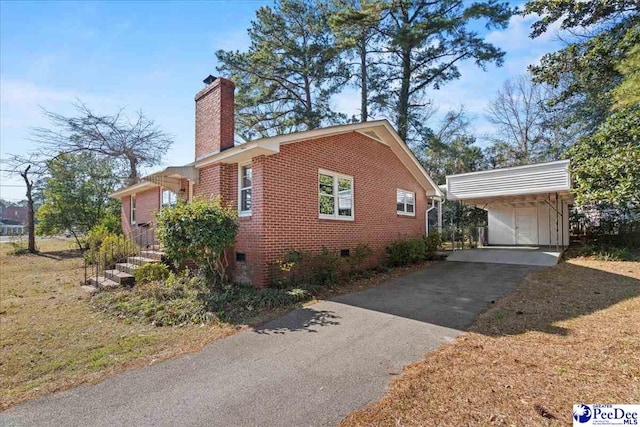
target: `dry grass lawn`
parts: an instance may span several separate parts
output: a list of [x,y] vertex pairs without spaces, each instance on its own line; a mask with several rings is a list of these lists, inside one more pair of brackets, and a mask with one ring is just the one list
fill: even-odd
[[608,262],[585,259],[572,259],[555,267],[531,274],[515,293],[497,302],[474,323],[468,332],[452,343],[426,355],[425,359],[406,367],[403,375],[393,382],[384,398],[371,406],[350,415],[342,422],[343,426],[520,425],[572,425],[572,405],[576,403],[640,403],[640,262]]
[[64,241],[49,240],[38,243],[44,255],[9,256],[11,246],[6,243],[0,244],[0,411],[18,402],[87,382],[97,382],[106,376],[125,369],[149,364],[185,353],[197,351],[211,341],[234,333],[239,327],[223,323],[209,325],[163,328],[137,323],[128,324],[105,316],[91,309],[87,293],[79,288],[83,276],[82,261],[78,253],[69,250],[70,244]]

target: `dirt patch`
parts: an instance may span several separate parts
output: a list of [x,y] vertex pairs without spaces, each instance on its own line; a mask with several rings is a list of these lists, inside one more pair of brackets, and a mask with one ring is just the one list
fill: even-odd
[[640,400],[640,262],[609,262],[575,258],[557,266],[529,275],[513,294],[497,302],[471,326],[470,331],[452,343],[428,354],[425,359],[405,367],[404,374],[392,383],[385,397],[371,406],[350,415],[342,422],[343,426],[513,425],[570,425],[573,403],[632,403]]

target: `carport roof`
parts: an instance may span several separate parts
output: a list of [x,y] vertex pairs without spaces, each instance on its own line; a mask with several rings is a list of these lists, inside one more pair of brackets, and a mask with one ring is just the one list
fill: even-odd
[[492,202],[531,201],[556,193],[563,199],[572,199],[569,191],[571,187],[571,180],[569,168],[569,160],[561,160],[552,162],[484,171],[446,176],[446,196],[448,200],[459,200],[475,204]]

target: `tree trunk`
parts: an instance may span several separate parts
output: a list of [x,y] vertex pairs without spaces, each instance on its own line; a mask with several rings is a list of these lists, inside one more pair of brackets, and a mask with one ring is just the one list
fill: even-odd
[[130,156],[132,157],[128,157],[128,158],[130,165],[130,171],[128,179],[128,185],[132,185],[137,183],[139,180],[137,168],[137,164],[138,160],[135,156]]
[[313,107],[311,91],[311,85],[309,80],[309,76],[305,74],[304,77],[305,106],[305,113],[306,117],[305,120],[308,130],[312,130],[319,127],[319,123],[317,123],[317,119],[314,114]]
[[368,119],[368,87],[367,64],[366,60],[367,58],[366,41],[365,34],[363,33],[360,40],[360,51],[361,73],[361,122],[366,122]]
[[24,171],[20,173],[24,180],[27,188],[26,197],[27,197],[28,217],[28,251],[31,253],[36,253],[37,251],[35,240],[35,221],[34,202],[32,194],[33,181],[29,180],[28,174],[31,167],[30,164]]
[[402,74],[401,85],[398,103],[398,116],[397,121],[398,133],[402,140],[406,142],[408,132],[408,128],[409,116],[408,118],[409,103],[410,81],[411,77],[410,60],[411,52],[408,48],[402,50],[402,61],[403,65]]

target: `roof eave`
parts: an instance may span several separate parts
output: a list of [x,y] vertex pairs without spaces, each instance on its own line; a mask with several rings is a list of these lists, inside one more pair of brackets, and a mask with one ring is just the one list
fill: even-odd
[[107,196],[115,199],[121,199],[124,197],[134,194],[143,190],[147,188],[151,188],[157,185],[148,181],[143,181],[127,187],[125,187],[112,193]]

